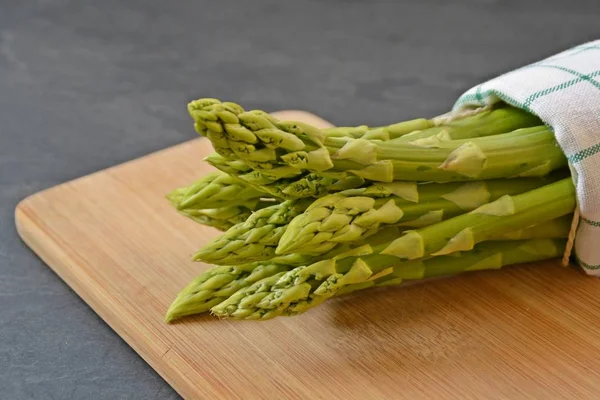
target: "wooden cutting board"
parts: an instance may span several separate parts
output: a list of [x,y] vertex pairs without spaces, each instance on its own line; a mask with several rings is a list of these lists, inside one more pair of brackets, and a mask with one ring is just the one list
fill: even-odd
[[[331,301],[304,315],[261,322],[227,321],[205,315],[172,325],[163,324],[163,314],[179,290],[208,266],[189,261],[193,252],[216,235],[218,231],[198,225],[177,214],[163,197],[167,191],[189,183],[211,169],[201,159],[211,151],[207,140],[197,139],[38,193],[24,200],[16,209],[16,225],[23,240],[159,373],[185,398],[290,399],[294,398],[511,399],[536,398],[600,399],[600,280],[588,277],[574,268],[561,268],[556,261],[508,268],[498,271],[476,272],[457,277],[404,288],[382,289]],[[287,112],[279,118],[301,120],[322,126],[329,124],[308,113]]]

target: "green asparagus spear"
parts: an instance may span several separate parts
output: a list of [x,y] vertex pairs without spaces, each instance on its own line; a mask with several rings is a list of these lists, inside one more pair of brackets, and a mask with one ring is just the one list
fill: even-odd
[[179,213],[203,225],[210,226],[220,230],[225,231],[235,225],[247,220],[254,211],[276,204],[276,199],[262,199],[258,197],[245,199],[242,197],[233,201],[210,201],[206,204],[230,204],[229,206],[225,206],[214,208],[200,208],[204,205],[197,202],[189,203],[184,207],[184,200],[189,199],[188,194],[193,191],[191,187],[186,187],[173,190],[167,196],[167,198]]
[[216,171],[208,174],[187,187],[176,189],[166,196],[179,210],[188,209],[204,209],[219,208],[235,206],[245,203],[249,200],[264,198],[269,196],[265,193],[249,187],[244,181],[227,174],[219,171]]
[[188,104],[188,111],[194,122],[196,131],[209,139],[218,153],[226,157],[236,156],[246,159],[245,155],[260,149],[258,156],[255,154],[247,160],[262,161],[272,154],[264,149],[280,147],[290,149],[297,148],[304,141],[322,140],[324,136],[386,140],[394,139],[406,134],[435,126],[435,121],[422,118],[371,129],[366,126],[350,127],[339,127],[322,130],[312,127],[307,124],[292,122],[282,122],[262,110],[244,111],[242,107],[237,104],[228,102],[222,102],[216,99],[202,99],[193,101]]
[[[416,279],[423,279],[455,275],[465,271],[488,268],[480,268],[498,261],[494,256],[493,251],[501,251],[502,262],[499,267],[559,257],[563,254],[566,244],[566,239],[552,238],[542,239],[533,239],[521,240],[513,243],[509,241],[501,242],[484,242],[477,245],[472,251],[461,253],[459,257],[453,256],[440,256],[421,261],[409,261],[394,267],[392,272],[379,278],[361,283],[346,286],[336,293],[337,296],[372,287],[394,286],[406,283]],[[479,263],[489,257],[490,264]]]
[[226,231],[236,225],[245,221],[251,216],[253,211],[258,210],[272,204],[258,201],[251,201],[243,205],[228,207],[209,209],[189,209],[179,210],[179,213],[191,219],[196,222],[206,226],[210,226],[222,231]]
[[[505,134],[462,140],[441,141],[431,144],[419,145],[389,141],[329,137],[321,130],[306,124],[280,121],[261,111],[239,112],[242,108],[210,99],[193,102],[190,106],[190,113],[201,126],[200,131],[212,139],[215,149],[227,157],[242,160],[253,169],[271,178],[303,180],[305,173],[323,173],[352,174],[368,180],[388,182],[399,180],[439,181],[483,179],[517,176],[542,176],[553,170],[566,165],[566,159],[556,144],[553,133],[544,126],[523,129]],[[233,109],[239,111],[234,116]]]
[[[566,166],[566,159],[557,145],[552,132],[547,127],[532,127],[498,135],[470,139],[442,141],[430,144],[417,145],[408,143],[369,141],[361,139],[346,139],[330,138],[325,140],[326,147],[311,152],[312,158],[299,153],[289,153],[280,157],[283,162],[302,171],[356,175],[366,180],[388,182],[395,180],[427,181],[442,182],[454,180],[476,180],[496,178],[544,176],[556,169]],[[329,164],[328,168],[318,168],[322,165]]]
[[[421,119],[392,125],[388,127],[370,128],[366,126],[330,128],[323,130],[327,137],[347,137],[358,139],[394,140],[400,142],[412,142],[420,140],[422,144],[428,142],[423,140],[434,136],[438,140],[464,139],[494,135],[509,132],[517,129],[543,125],[542,121],[537,117],[520,109],[504,105],[472,115],[454,119],[448,122],[444,120],[438,123],[436,119],[432,120]],[[397,129],[401,126],[405,129]]]
[[402,259],[414,259],[426,257],[430,255],[443,255],[472,249],[475,244],[499,235],[544,222],[572,213],[575,207],[575,190],[571,178],[566,178],[534,190],[513,196],[507,195],[501,197],[470,212],[415,231],[407,232],[388,246],[382,253],[392,255]]
[[[250,187],[274,197],[289,200],[312,197],[320,197],[327,194],[349,189],[361,187],[365,184],[365,179],[351,174],[344,174],[304,173],[299,175],[294,167],[289,167],[258,171],[251,169],[243,160],[230,160],[217,153],[213,153],[204,159],[216,168],[243,181]],[[291,173],[291,177],[286,177],[285,173]]]
[[250,262],[269,259],[275,257],[275,248],[288,223],[297,215],[304,211],[312,201],[310,198],[294,201],[286,201],[276,205],[264,208],[255,212],[245,221],[233,227],[197,252],[192,259],[196,261],[201,261],[223,265],[245,264]]
[[544,125],[543,122],[537,117],[523,110],[512,107],[502,107],[502,108],[486,111],[431,128],[413,132],[396,139],[397,142],[406,142],[418,144],[436,143],[437,141],[465,139],[495,135],[513,131],[518,129]]
[[220,266],[212,268],[192,281],[189,285],[180,292],[169,308],[165,317],[166,323],[185,316],[199,314],[208,311],[211,307],[220,303],[239,290],[265,278],[292,268],[292,264],[263,263],[265,264],[249,264],[237,266]]
[[[446,255],[423,260],[409,261],[398,264],[390,264],[383,259],[356,257],[349,268],[345,262],[346,273],[338,273],[335,260],[319,262],[309,271],[304,267],[274,274],[238,291],[226,300],[210,308],[213,314],[223,318],[264,320],[279,316],[297,315],[317,306],[333,296],[372,285],[364,282],[374,281],[373,285],[397,284],[405,280],[454,275],[462,272],[489,269],[497,269],[503,266],[558,257],[564,251],[565,239],[538,239],[534,240],[482,243],[470,251],[456,255]],[[306,274],[297,274],[302,268]]]
[[316,254],[333,248],[337,243],[355,241],[376,232],[381,225],[394,224],[411,227],[423,227],[464,213],[503,196],[519,194],[555,181],[565,174],[555,174],[547,179],[532,178],[524,179],[503,179],[465,183],[423,184],[418,185],[413,182],[395,182],[388,184],[374,184],[364,188],[349,190],[320,198],[310,205],[307,210],[293,219],[281,237],[276,252],[278,254],[289,254],[295,252]]
[[554,238],[567,238],[571,229],[573,218],[573,214],[569,214],[552,220],[514,231],[499,235],[489,240],[520,240],[531,239]]
[[[356,127],[340,127],[325,129],[316,136],[376,140],[393,140],[401,138],[405,141],[412,141],[436,135],[451,139],[464,139],[498,134],[512,131],[516,129],[544,124],[538,118],[520,109],[508,106],[498,106],[494,109],[482,112],[478,114],[439,123],[434,119],[429,120],[422,118],[393,124],[388,126],[373,128],[364,125]],[[297,135],[302,126],[298,127],[293,123],[283,122],[260,110],[245,112],[241,106],[233,103],[223,103],[215,99],[199,99],[188,104],[188,110],[195,123],[196,131],[212,140],[215,148],[228,155],[235,154],[244,144],[261,145],[268,147],[273,145],[272,132],[264,131],[254,134],[252,130],[280,129],[284,132],[296,129],[292,134]],[[311,140],[310,135],[300,138]],[[287,139],[291,142],[296,140],[292,138]],[[251,147],[243,150],[252,151]]]

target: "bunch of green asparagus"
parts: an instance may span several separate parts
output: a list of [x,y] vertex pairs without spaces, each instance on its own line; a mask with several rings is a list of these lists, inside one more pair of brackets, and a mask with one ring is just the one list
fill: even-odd
[[221,235],[194,254],[194,260],[214,264],[179,293],[167,312],[166,321],[205,312],[224,318],[261,320],[303,313],[329,299],[367,288],[396,285],[412,281],[559,257],[564,251],[575,205],[575,193],[565,157],[556,143],[553,133],[537,117],[505,104],[456,118],[417,119],[379,127],[358,126],[322,129],[299,122],[282,121],[263,111],[246,111],[237,104],[202,98],[187,106],[198,132],[210,140],[216,152],[205,159],[218,170],[184,188],[176,189],[166,196],[179,212],[195,221],[224,231]]

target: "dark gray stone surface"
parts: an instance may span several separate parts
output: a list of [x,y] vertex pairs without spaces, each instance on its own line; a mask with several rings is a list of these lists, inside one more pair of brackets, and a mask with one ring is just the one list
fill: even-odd
[[0,0],[0,399],[175,399],[179,396],[20,241],[14,229],[13,210],[19,200],[34,192],[195,137],[186,109],[186,102],[195,97],[217,97],[239,102],[248,108],[276,109],[297,108],[312,111],[338,124],[382,124],[418,116],[431,116],[447,111],[461,92],[487,78],[577,44],[600,37],[600,1],[520,0],[306,1],[284,2],[280,0],[227,1],[55,0],[24,1]]

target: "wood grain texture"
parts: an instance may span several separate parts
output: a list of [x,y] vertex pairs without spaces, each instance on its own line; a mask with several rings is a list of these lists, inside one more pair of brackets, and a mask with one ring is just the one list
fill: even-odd
[[[170,325],[163,324],[164,313],[178,291],[208,266],[189,261],[193,252],[219,232],[198,225],[177,214],[163,197],[167,191],[186,184],[211,170],[201,159],[211,151],[208,141],[197,139],[41,192],[22,201],[16,211],[17,228],[24,241],[157,371],[185,398],[287,398],[526,399],[531,398],[600,399],[600,310],[595,306],[600,298],[600,280],[586,276],[576,269],[558,267],[558,261],[512,267],[497,271],[476,272],[399,289],[387,288],[334,300],[304,315],[261,322],[221,321],[206,315]],[[327,122],[304,112],[282,112],[281,119],[298,119],[327,127]]]

